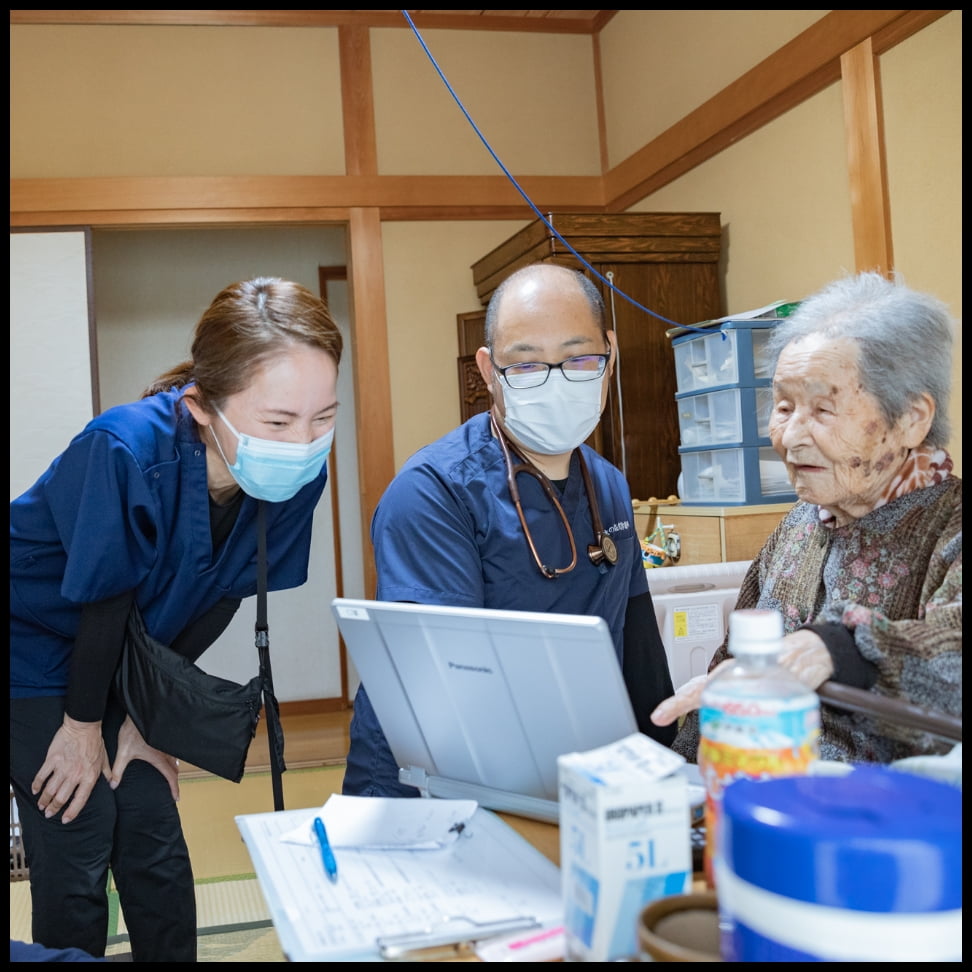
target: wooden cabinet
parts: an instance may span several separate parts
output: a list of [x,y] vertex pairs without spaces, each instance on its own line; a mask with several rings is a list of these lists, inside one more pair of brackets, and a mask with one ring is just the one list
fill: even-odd
[[[675,566],[752,560],[793,503],[783,503],[730,507],[710,507],[677,505],[656,507],[666,529],[671,525],[680,537],[681,555]],[[635,522],[639,537],[643,538],[654,530],[657,518],[646,503],[635,503]]]
[[[497,285],[516,269],[534,262],[549,262],[585,271],[599,286],[605,299],[609,326],[615,331],[620,351],[608,405],[590,444],[626,473],[633,497],[667,496],[675,493],[680,467],[674,357],[668,328],[723,316],[720,281],[721,223],[719,213],[633,213],[625,214],[552,214],[547,217],[555,233],[539,218],[472,265],[473,279],[484,308]],[[460,385],[464,409],[477,406],[476,389],[465,386],[460,346]],[[459,315],[460,333],[474,316],[473,312]],[[593,274],[572,251],[576,251],[595,269]]]

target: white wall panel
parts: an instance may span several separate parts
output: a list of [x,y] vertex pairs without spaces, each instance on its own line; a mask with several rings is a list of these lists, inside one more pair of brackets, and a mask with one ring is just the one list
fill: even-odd
[[93,357],[89,333],[89,306],[85,231],[10,233],[10,500],[24,492],[93,415],[92,376]]

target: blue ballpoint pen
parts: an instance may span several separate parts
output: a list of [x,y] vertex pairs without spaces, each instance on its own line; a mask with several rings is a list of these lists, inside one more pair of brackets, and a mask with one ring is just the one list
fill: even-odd
[[331,881],[336,883],[337,879],[337,864],[327,834],[323,821],[320,817],[316,817],[313,823],[314,831],[320,846],[324,867],[328,877]]

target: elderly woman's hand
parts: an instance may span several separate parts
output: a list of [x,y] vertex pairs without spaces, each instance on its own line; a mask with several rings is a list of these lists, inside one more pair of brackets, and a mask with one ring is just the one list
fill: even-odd
[[831,655],[822,639],[814,632],[808,629],[800,629],[785,636],[783,640],[783,649],[779,658],[780,664],[798,678],[803,684],[812,689],[817,689],[820,685],[834,674],[834,667]]
[[[809,688],[816,689],[834,673],[834,667],[830,654],[823,640],[813,631],[802,629],[784,636],[779,662]],[[666,726],[700,706],[702,693],[709,680],[726,666],[734,664],[735,660],[730,658],[723,661],[706,675],[697,676],[684,684],[670,697],[658,705],[650,716],[652,723],[661,726]]]
[[674,695],[665,700],[654,709],[650,716],[651,721],[655,724],[661,726],[666,726],[700,706],[701,694],[710,677],[721,668],[733,663],[734,659],[727,659],[709,674],[696,676],[681,686]]

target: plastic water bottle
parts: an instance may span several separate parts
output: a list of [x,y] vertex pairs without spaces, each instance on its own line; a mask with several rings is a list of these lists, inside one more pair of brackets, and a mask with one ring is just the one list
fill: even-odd
[[699,714],[700,736],[698,763],[706,790],[705,805],[706,842],[704,856],[704,872],[709,887],[716,887],[715,857],[719,852],[718,844],[723,792],[735,779],[765,779],[806,774],[811,763],[819,757],[820,706],[818,696],[778,663],[783,637],[782,615],[776,610],[733,610],[729,619],[729,649],[734,659],[708,681],[702,693]]

